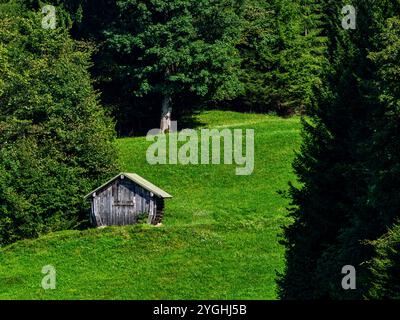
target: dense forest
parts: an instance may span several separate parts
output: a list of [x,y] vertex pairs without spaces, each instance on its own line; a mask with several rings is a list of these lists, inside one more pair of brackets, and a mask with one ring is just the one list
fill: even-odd
[[[400,298],[400,198],[398,194],[400,186],[400,4],[398,0],[124,0],[9,0],[0,0],[0,246],[50,232],[87,227],[87,206],[82,199],[85,194],[118,170],[113,141],[117,137],[142,135],[154,127],[168,133],[173,118],[182,126],[192,126],[192,116],[199,111],[209,109],[233,110],[250,113],[274,114],[282,117],[303,116],[303,143],[292,166],[298,179],[281,193],[292,201],[287,213],[293,222],[284,228],[282,243],[286,249],[286,269],[277,276],[280,299],[373,299]],[[343,290],[341,269],[348,264],[357,269],[357,290]],[[57,28],[42,28],[44,4],[56,7]],[[349,21],[356,24],[349,28],[344,27]]]

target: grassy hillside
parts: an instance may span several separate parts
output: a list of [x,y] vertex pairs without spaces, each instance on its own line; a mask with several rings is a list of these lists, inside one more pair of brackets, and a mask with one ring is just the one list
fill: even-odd
[[[197,116],[200,126],[214,128],[230,127],[255,129],[255,170],[251,176],[235,176],[235,165],[173,165],[151,166],[146,162],[146,148],[151,143],[142,138],[121,139],[117,141],[123,171],[138,173],[173,195],[173,199],[166,201],[166,213],[163,226],[155,227],[147,225],[60,232],[44,236],[36,240],[21,241],[0,250],[0,299],[41,299],[253,299],[272,299],[276,297],[274,280],[276,272],[283,269],[283,249],[278,243],[280,228],[288,220],[284,217],[287,204],[276,192],[287,187],[287,182],[294,179],[291,167],[295,149],[299,146],[300,139],[299,134],[300,126],[298,118],[284,119],[271,116],[212,111]],[[44,265],[53,265],[57,271],[57,289],[44,291],[40,285],[42,277],[41,270]]]

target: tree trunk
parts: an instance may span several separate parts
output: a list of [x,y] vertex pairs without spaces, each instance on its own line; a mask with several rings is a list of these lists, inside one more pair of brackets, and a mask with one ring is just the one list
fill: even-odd
[[166,95],[163,98],[162,105],[161,122],[160,126],[161,132],[166,133],[170,131],[171,129],[171,112],[172,114],[171,100],[170,96]]

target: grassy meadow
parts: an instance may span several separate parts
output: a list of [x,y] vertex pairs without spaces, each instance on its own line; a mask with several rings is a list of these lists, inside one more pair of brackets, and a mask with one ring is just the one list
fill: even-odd
[[[146,161],[146,151],[150,143],[143,137],[118,139],[117,144],[122,171],[137,173],[173,195],[173,199],[166,201],[166,210],[163,225],[158,227],[145,225],[59,232],[43,236],[35,240],[24,240],[0,249],[0,299],[276,299],[276,271],[282,271],[284,266],[283,248],[279,243],[281,226],[289,222],[285,216],[288,202],[276,192],[286,189],[289,180],[294,180],[291,163],[300,143],[300,119],[296,117],[284,119],[275,116],[216,111],[208,111],[197,116],[199,127],[255,129],[255,169],[251,176],[235,176],[236,165],[163,165],[151,166]],[[43,290],[40,285],[43,275],[40,270],[46,265],[53,265],[57,272],[57,290]]]

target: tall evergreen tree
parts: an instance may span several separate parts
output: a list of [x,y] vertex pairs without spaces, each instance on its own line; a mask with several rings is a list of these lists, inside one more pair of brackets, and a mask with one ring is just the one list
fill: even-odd
[[320,4],[314,1],[300,1],[278,0],[270,1],[248,0],[246,4],[244,17],[245,25],[243,36],[239,48],[243,59],[242,68],[242,80],[245,86],[245,92],[239,101],[249,109],[257,111],[277,111],[282,114],[292,113],[298,111],[303,111],[313,103],[314,88],[321,86],[324,75],[328,70],[326,55],[326,38],[321,34],[322,28],[321,11]]
[[[400,299],[399,289],[400,235],[399,221],[400,215],[400,199],[398,195],[400,184],[400,142],[399,138],[400,126],[400,86],[398,81],[400,74],[400,21],[398,15],[387,20],[386,26],[382,34],[383,44],[381,51],[370,54],[371,58],[378,67],[378,76],[376,85],[379,89],[382,116],[378,118],[375,128],[374,142],[370,148],[373,156],[369,164],[373,170],[371,174],[370,185],[368,196],[368,203],[376,212],[375,222],[378,226],[382,234],[390,226],[390,231],[382,236],[379,240],[372,242],[377,253],[371,264],[372,280],[373,284],[368,294],[369,298],[386,299]],[[395,221],[397,226],[392,226]]]
[[[374,136],[376,119],[381,116],[380,107],[373,81],[376,75],[375,67],[368,58],[368,53],[377,49],[380,45],[380,32],[385,19],[394,12],[396,1],[386,1],[380,4],[368,0],[352,2],[357,10],[357,30],[344,30],[341,26],[341,10],[348,2],[326,2],[323,9],[327,16],[327,34],[330,38],[330,59],[334,72],[328,79],[330,91],[320,92],[319,106],[312,111],[312,119],[304,124],[304,144],[294,164],[294,168],[302,185],[299,189],[291,186],[290,195],[293,201],[293,207],[289,215],[294,219],[294,224],[285,229],[287,252],[287,269],[285,274],[280,280],[280,297],[285,298],[362,298],[368,290],[369,271],[366,263],[373,255],[372,247],[364,240],[376,239],[381,233],[382,225],[377,226],[376,212],[368,203],[366,197],[369,187],[371,169],[368,164],[371,155],[368,147]],[[341,287],[342,271],[343,265],[352,265],[357,268],[358,289],[346,291]]]
[[323,26],[322,3],[318,0],[306,0],[294,1],[278,0],[279,8],[277,26],[281,37],[282,45],[279,54],[279,67],[275,72],[277,89],[279,93],[278,108],[290,109],[304,112],[317,102],[314,98],[314,94],[315,90],[322,90],[323,80],[329,69],[329,65],[326,55],[327,45],[326,43],[327,39],[323,33]]
[[242,36],[238,46],[239,51],[242,59],[240,79],[245,87],[242,95],[236,101],[246,110],[262,112],[275,109],[274,101],[275,93],[273,71],[279,66],[279,35],[276,26],[276,10],[274,1],[251,0],[247,0],[244,7]]

